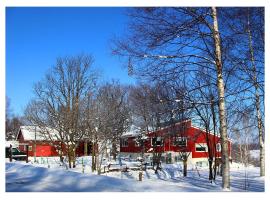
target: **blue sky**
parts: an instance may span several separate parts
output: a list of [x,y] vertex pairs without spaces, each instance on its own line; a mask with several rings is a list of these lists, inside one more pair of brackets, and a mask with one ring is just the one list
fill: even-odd
[[42,79],[47,70],[54,64],[57,57],[64,56],[82,54],[92,54],[95,60],[94,66],[103,72],[102,80],[118,79],[123,83],[133,83],[136,81],[127,76],[127,69],[123,68],[123,64],[118,57],[111,56],[110,44],[110,40],[115,36],[123,33],[127,20],[124,14],[125,8],[96,8],[92,7],[86,8],[34,8],[21,7],[19,8],[11,7],[6,8],[6,94],[11,100],[11,107],[14,113],[19,115],[23,114],[24,108],[33,95],[33,84]]

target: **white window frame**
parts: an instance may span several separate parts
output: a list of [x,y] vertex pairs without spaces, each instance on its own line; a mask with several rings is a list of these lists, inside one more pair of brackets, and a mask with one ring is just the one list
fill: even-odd
[[128,147],[129,145],[128,138],[121,138],[121,147]]
[[140,143],[138,141],[134,140],[135,144],[135,147],[140,147]]
[[[206,143],[195,143],[195,152],[203,152],[208,152],[208,148]],[[205,147],[205,151],[199,151],[201,150],[198,151],[197,148],[198,147]]]
[[151,140],[151,146],[155,146],[153,144],[153,139],[156,138],[161,138],[161,145],[155,145],[158,146],[163,146],[163,142],[164,142],[163,138],[160,136],[156,136],[158,137],[152,137]]
[[[187,137],[176,137],[176,139],[177,140],[173,141],[173,146],[186,147],[187,147]],[[176,141],[183,140],[181,139],[185,139],[185,145],[179,145],[175,144]]]
[[32,145],[29,145],[28,147],[28,151],[32,151]]
[[216,145],[216,150],[217,152],[221,152],[221,145],[222,144],[218,143]]

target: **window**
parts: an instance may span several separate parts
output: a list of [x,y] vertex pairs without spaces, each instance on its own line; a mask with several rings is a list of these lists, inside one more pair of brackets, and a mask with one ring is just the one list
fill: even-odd
[[16,148],[12,148],[12,153],[14,154],[15,153],[19,153],[19,150]]
[[217,152],[221,152],[221,145],[222,144],[218,143],[216,145],[216,150]]
[[197,161],[195,165],[199,167],[207,167],[208,166],[208,162],[206,161],[198,161],[198,163]]
[[153,137],[151,141],[152,146],[162,146],[163,145],[163,141],[161,137]]
[[138,147],[140,146],[140,141],[135,140],[134,143],[135,141],[135,146]]
[[31,151],[32,151],[32,146],[28,146],[28,150]]
[[208,151],[207,148],[207,144],[203,143],[196,143],[195,146],[195,151],[198,152],[207,152]]
[[124,147],[128,147],[128,138],[125,138],[121,139],[121,146]]
[[174,146],[178,146],[183,147],[187,146],[187,138],[185,137],[176,137],[174,142]]

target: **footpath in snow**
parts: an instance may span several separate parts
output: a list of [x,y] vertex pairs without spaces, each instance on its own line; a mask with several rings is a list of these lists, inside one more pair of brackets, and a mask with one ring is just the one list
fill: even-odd
[[[215,192],[222,191],[221,186],[221,177],[217,177],[216,183],[210,183],[208,180],[208,173],[207,169],[191,170],[188,171],[188,177],[183,177],[181,171],[181,166],[178,164],[164,165],[162,170],[156,175],[151,168],[144,172],[142,182],[138,181],[138,171],[120,172],[111,172],[100,175],[96,175],[86,171],[83,174],[79,165],[73,171],[51,164],[49,169],[47,165],[33,165],[30,163],[27,164],[23,162],[6,162],[6,191],[9,192]],[[235,167],[231,172],[231,191],[244,191],[263,192],[264,190],[264,178],[259,177],[259,169],[253,167],[246,169]]]

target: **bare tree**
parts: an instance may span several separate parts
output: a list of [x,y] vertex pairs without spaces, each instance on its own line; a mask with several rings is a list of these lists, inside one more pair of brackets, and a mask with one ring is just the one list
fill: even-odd
[[[88,137],[91,138],[92,144],[92,172],[97,170],[100,175],[101,171],[102,161],[104,157],[110,158],[110,153],[112,154],[114,161],[118,153],[118,148],[120,140],[121,135],[126,131],[129,125],[129,110],[127,102],[127,88],[121,85],[118,81],[113,81],[101,85],[93,95],[89,95],[88,100],[84,103],[86,110],[84,116],[86,129],[88,133]],[[112,152],[108,152],[109,148]]]
[[[57,144],[56,147],[60,152],[61,150],[60,157],[63,151],[68,157],[69,163],[69,167],[75,167],[75,161],[76,155],[75,150],[79,142],[83,137],[85,133],[84,127],[81,123],[82,119],[83,108],[80,103],[87,95],[95,86],[95,82],[97,74],[92,69],[93,58],[90,56],[80,55],[72,57],[58,58],[55,66],[46,75],[44,79],[36,84],[34,89],[35,93],[35,98],[28,106],[26,110],[26,115],[32,124],[39,127],[43,132],[44,137],[53,144]],[[49,131],[56,130],[53,134]]]
[[23,120],[22,117],[16,116],[13,114],[10,103],[11,102],[10,97],[9,99],[6,95],[6,100],[5,119],[5,125],[6,129],[5,130],[5,134],[6,140],[15,140],[17,136],[20,126],[24,125],[23,124]]
[[229,16],[236,19],[234,22],[230,22],[228,27],[234,36],[235,37],[231,37],[231,42],[236,52],[242,52],[240,53],[234,53],[230,55],[235,65],[238,65],[238,72],[236,75],[244,87],[242,87],[241,96],[239,95],[238,99],[241,99],[241,104],[243,104],[249,109],[253,108],[255,114],[251,113],[250,118],[256,117],[256,126],[258,130],[258,134],[260,150],[260,175],[264,176],[265,167],[264,164],[265,163],[264,158],[264,111],[264,43],[265,45],[264,36],[264,8],[259,7],[251,8],[239,8],[235,9],[235,12],[228,12]]
[[[127,13],[130,17],[129,35],[121,41],[116,41],[116,47],[113,52],[118,55],[129,58],[129,66],[132,66],[132,72],[142,78],[146,78],[152,80],[159,80],[160,77],[174,80],[181,79],[186,75],[191,82],[194,79],[193,72],[199,71],[204,68],[208,68],[212,73],[216,83],[216,87],[218,91],[219,121],[221,139],[223,170],[223,179],[222,188],[229,188],[229,166],[228,143],[226,118],[225,90],[223,74],[228,70],[223,70],[223,63],[222,56],[226,54],[222,50],[220,32],[218,25],[217,9],[215,7],[211,8],[139,8]],[[224,65],[227,69],[228,66]]]

